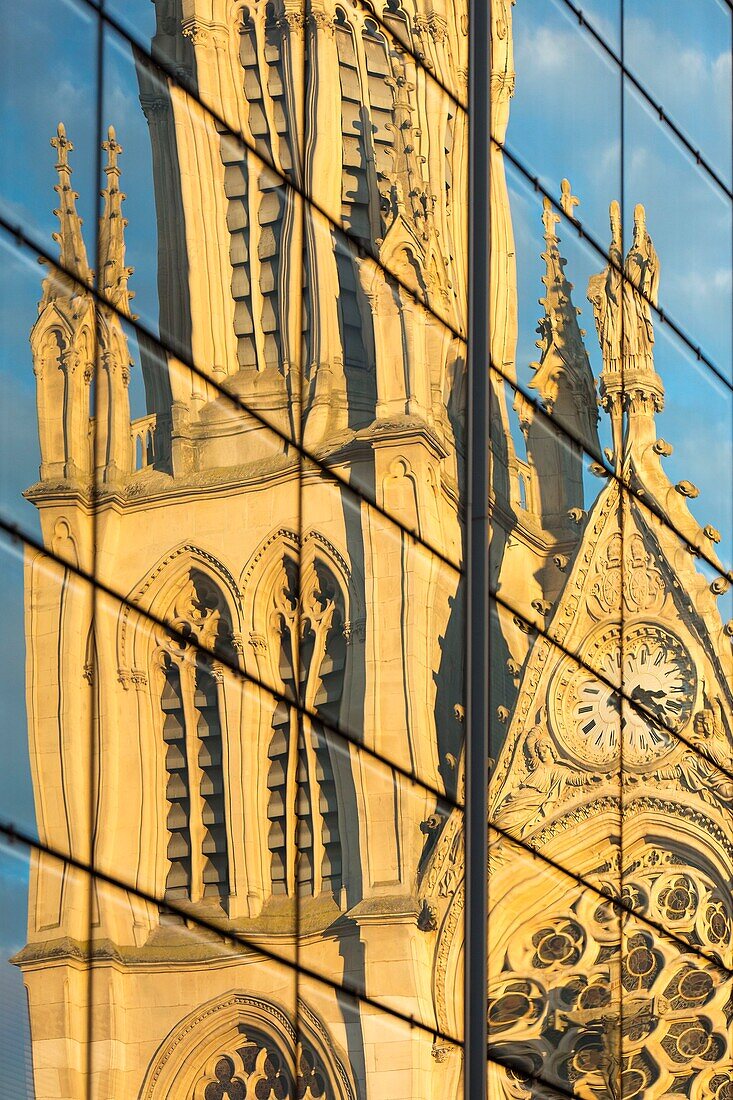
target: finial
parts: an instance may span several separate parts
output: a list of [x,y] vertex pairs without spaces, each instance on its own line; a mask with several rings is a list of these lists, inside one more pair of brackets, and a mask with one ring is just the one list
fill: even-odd
[[557,224],[561,219],[559,215],[554,211],[551,201],[546,195],[543,199],[543,210],[542,219],[545,232],[545,238],[553,239],[556,237],[555,228]]
[[82,220],[79,216],[76,206],[78,195],[73,189],[71,183],[72,170],[69,161],[69,154],[75,148],[68,137],[63,123],[59,121],[56,136],[50,139],[50,143],[57,151],[56,170],[60,179],[54,188],[60,199],[59,209],[53,210],[60,223],[60,230],[52,234],[52,238],[60,245],[59,265],[84,283],[91,284],[92,272],[89,266],[82,234]]
[[73,143],[68,139],[65,127],[63,123],[59,122],[57,128],[57,136],[50,139],[50,143],[58,152],[57,171],[67,170],[71,172],[68,159],[68,155],[74,148]]
[[107,181],[105,189],[100,193],[105,201],[100,219],[99,244],[99,254],[101,289],[109,301],[122,313],[130,315],[129,303],[134,295],[128,290],[127,282],[134,269],[125,266],[125,251],[124,230],[127,224],[122,213],[122,204],[126,195],[119,189],[120,175],[119,158],[124,150],[117,140],[114,126],[108,126],[108,139],[101,144],[107,155],[107,162],[104,169]]
[[609,217],[611,233],[611,242],[610,249],[621,249],[621,211],[619,202],[613,199],[609,207]]
[[563,212],[570,220],[575,220],[574,208],[579,205],[579,199],[573,195],[570,182],[567,178],[563,178],[561,182],[561,192],[560,205]]
[[108,140],[102,143],[102,148],[108,153],[108,161],[105,170],[108,174],[111,171],[119,172],[118,161],[118,157],[123,151],[116,139],[116,135],[114,127],[110,125],[108,129]]

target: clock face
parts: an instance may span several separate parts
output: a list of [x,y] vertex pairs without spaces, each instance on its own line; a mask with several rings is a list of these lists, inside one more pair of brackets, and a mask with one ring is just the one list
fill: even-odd
[[579,761],[601,766],[620,762],[622,752],[624,765],[641,766],[668,753],[676,744],[673,734],[682,729],[691,718],[696,694],[696,673],[690,657],[680,640],[666,629],[654,624],[641,623],[625,629],[622,647],[620,625],[608,628],[594,640],[586,657],[588,665],[599,670],[600,678],[575,661],[567,660],[559,667],[552,684],[550,703],[556,735]]

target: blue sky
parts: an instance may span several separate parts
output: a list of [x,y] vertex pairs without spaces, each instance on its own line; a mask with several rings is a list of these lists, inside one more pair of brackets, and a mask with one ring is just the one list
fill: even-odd
[[[567,175],[581,201],[579,216],[603,246],[608,242],[608,202],[624,197],[627,219],[636,201],[646,203],[648,225],[661,261],[660,303],[730,378],[733,335],[731,295],[732,208],[629,88],[624,94],[624,155],[621,159],[622,90],[618,72],[587,34],[581,34],[562,0],[518,0],[514,12],[517,83],[508,136],[509,145],[554,195]],[[20,18],[14,0],[0,0],[4,31],[0,72],[0,212],[52,251],[51,233],[55,230],[54,153],[48,142],[62,118],[74,143],[74,178],[91,254],[98,179],[95,145],[96,29],[88,6],[64,0],[29,0]],[[626,0],[625,54],[627,62],[726,181],[731,182],[731,14],[719,0]],[[733,396],[669,331],[657,327],[657,367],[667,389],[667,406],[659,421],[660,433],[676,447],[666,466],[673,480],[688,478],[701,488],[694,514],[722,530],[721,555],[730,563],[733,544]],[[0,416],[0,504],[4,517],[37,534],[37,513],[20,495],[37,476],[34,380],[27,336],[36,315],[42,274],[34,256],[0,231],[0,373],[4,399]],[[125,151],[122,160],[129,263],[135,267],[133,308],[154,328],[157,315],[155,225],[149,143],[130,52],[110,32],[105,51],[104,124],[113,123]],[[18,551],[0,539],[0,570],[5,596],[0,658],[4,766],[0,773],[0,816],[32,829],[33,815],[25,736],[22,566]],[[517,173],[510,173],[510,190],[516,234],[519,289],[518,376],[528,383],[542,286],[541,201]],[[588,278],[603,265],[591,248],[561,226],[560,233],[594,371],[601,366],[586,289]],[[0,919],[6,931],[1,948],[7,954],[21,944],[25,922],[22,864],[4,875]],[[154,24],[151,0],[108,0],[107,7],[145,41]],[[583,0],[584,12],[620,48],[618,0]],[[17,971],[0,967],[3,987],[23,1001]],[[138,370],[132,382],[134,416],[144,411]],[[22,1073],[22,1043],[18,1043],[17,1075]]]

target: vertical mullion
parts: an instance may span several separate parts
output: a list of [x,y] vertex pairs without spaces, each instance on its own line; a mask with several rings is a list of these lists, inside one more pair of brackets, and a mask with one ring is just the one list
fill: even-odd
[[[619,740],[619,839],[620,867],[618,888],[621,896],[624,892],[626,861],[624,819],[625,801],[625,753],[623,717],[625,692],[625,648],[624,579],[626,543],[625,521],[626,491],[630,484],[625,475],[625,431],[628,426],[628,412],[625,425],[623,410],[626,406],[625,379],[626,360],[625,355],[625,257],[627,246],[625,142],[626,138],[625,103],[626,78],[625,71],[625,2],[620,0],[619,8],[620,88],[619,116],[620,144],[620,181],[621,243],[619,259],[620,264],[621,310],[620,364],[621,368],[621,455],[614,458],[619,480],[619,531],[621,539],[621,581],[619,607],[620,631],[620,658],[619,681],[621,694]],[[624,970],[625,944],[629,914],[620,909],[618,916],[619,925],[618,986],[619,990],[618,1023],[618,1079],[608,1083],[622,1095],[623,1090],[625,1031],[625,993],[622,979]]]
[[490,43],[491,5],[485,0],[469,0],[469,285],[467,498],[465,563],[467,603],[466,629],[465,888],[464,1093],[466,1100],[485,1100],[487,1093],[487,930],[488,822],[487,795],[489,687],[488,515],[489,345],[490,181]]
[[[92,692],[89,719],[87,761],[92,773],[87,778],[89,786],[88,805],[88,896],[87,900],[88,944],[86,1046],[84,1098],[92,1098],[95,1092],[94,1037],[94,1002],[95,990],[92,945],[94,918],[96,847],[96,801],[102,797],[94,778],[102,764],[97,759],[98,746],[95,737],[95,728],[99,719],[99,693],[101,689],[101,667],[94,669],[95,687]],[[97,590],[98,524],[97,508],[98,472],[99,383],[101,359],[101,330],[100,297],[93,297],[94,309],[93,370],[93,401],[90,410],[93,425],[91,443],[89,485],[91,492],[90,523],[90,559],[88,564],[91,581],[91,629],[94,636],[99,607],[99,598]],[[97,28],[96,55],[96,93],[93,159],[96,196],[92,251],[94,270],[91,289],[99,295],[101,290],[100,223],[103,207],[100,185],[103,164],[102,143],[104,135],[105,26],[102,1],[96,20]]]

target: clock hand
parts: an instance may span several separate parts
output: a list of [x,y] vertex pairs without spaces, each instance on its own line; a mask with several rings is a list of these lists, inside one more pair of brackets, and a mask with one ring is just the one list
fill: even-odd
[[630,697],[632,701],[640,703],[642,707],[648,709],[652,715],[659,717],[663,716],[665,712],[664,704],[657,700],[665,697],[665,692],[660,689],[655,690],[645,689],[640,685],[636,685],[632,691]]

